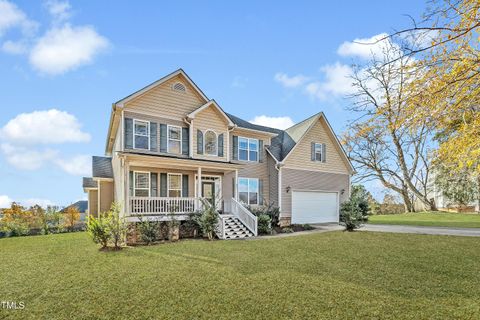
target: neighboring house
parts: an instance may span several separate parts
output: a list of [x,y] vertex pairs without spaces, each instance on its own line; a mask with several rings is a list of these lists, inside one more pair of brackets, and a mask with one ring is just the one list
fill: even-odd
[[256,206],[271,203],[280,208],[281,224],[339,222],[339,204],[348,198],[350,191],[350,178],[353,168],[323,113],[316,114],[286,130],[281,130],[252,124],[225,112],[215,101],[208,98],[187,75],[184,71],[180,69],[113,104],[107,136],[105,157],[93,157],[93,178],[84,178],[83,186],[88,195],[88,212],[93,215],[108,210],[113,200],[121,204],[123,213],[131,223],[137,221],[140,214],[159,220],[168,220],[168,213],[174,213],[179,220],[187,219],[189,213],[211,203],[221,213],[219,237],[226,238],[225,230],[232,215],[244,225],[246,235],[256,234],[256,219],[244,205]]
[[77,209],[80,213],[80,221],[85,221],[86,219],[88,208],[88,201],[84,200],[80,200],[68,206],[61,210],[62,214],[66,212],[68,208],[72,207],[76,207]]

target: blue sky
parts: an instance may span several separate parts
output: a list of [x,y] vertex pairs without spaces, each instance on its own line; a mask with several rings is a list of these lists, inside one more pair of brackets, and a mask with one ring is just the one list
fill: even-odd
[[420,17],[425,8],[423,1],[297,1],[293,2],[269,1],[211,1],[46,1],[42,2],[0,0],[0,177],[0,206],[13,200],[29,205],[33,203],[65,205],[85,197],[81,185],[81,177],[90,171],[89,156],[103,155],[111,103],[116,101],[178,68],[183,68],[209,97],[215,99],[225,110],[248,120],[256,120],[264,124],[287,125],[290,121],[297,122],[312,114],[323,111],[338,134],[342,133],[351,115],[343,109],[350,102],[344,98],[350,89],[346,76],[353,61],[362,60],[372,49],[357,46],[354,40],[371,38],[382,33],[408,26],[409,20],[404,14]]

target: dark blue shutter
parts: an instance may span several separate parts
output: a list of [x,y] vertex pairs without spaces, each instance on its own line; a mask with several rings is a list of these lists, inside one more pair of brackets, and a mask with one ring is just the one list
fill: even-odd
[[238,136],[233,136],[233,160],[238,160]]
[[157,127],[157,123],[151,122],[150,125],[150,151],[157,152],[158,150],[158,140]]
[[264,203],[263,194],[263,188],[264,182],[263,184],[263,179],[259,179],[258,182],[259,193],[258,194],[258,204],[261,205]]
[[185,155],[189,155],[189,128],[184,127],[183,129],[182,127],[182,154]]
[[132,149],[133,147],[133,119],[129,118],[125,118],[124,121],[124,127],[125,125],[124,132],[124,148],[128,149]]
[[203,135],[202,131],[197,129],[197,153],[199,154],[203,154]]
[[166,153],[168,149],[167,146],[167,125],[165,124],[160,124],[160,152],[165,153]]
[[322,162],[326,162],[326,145],[324,144],[322,144]]
[[151,173],[150,178],[151,186],[151,190],[150,195],[153,197],[157,197],[158,195],[158,174],[156,173]]
[[184,197],[188,197],[189,195],[189,176],[185,174],[183,174],[182,177],[182,196]]
[[219,157],[223,157],[224,155],[224,134],[220,134],[218,137],[218,155]]
[[167,173],[161,173],[160,176],[160,196],[163,197],[167,197]]
[[313,142],[311,142],[311,161],[315,161],[315,143]]
[[129,190],[130,196],[134,196],[134,173],[133,171],[129,171]]
[[259,140],[258,153],[258,158],[259,162],[263,162],[264,155],[263,140]]

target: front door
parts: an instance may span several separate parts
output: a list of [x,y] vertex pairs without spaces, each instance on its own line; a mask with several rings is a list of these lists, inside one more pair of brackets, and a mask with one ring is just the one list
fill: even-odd
[[211,181],[205,182],[207,181],[202,181],[202,197],[208,200],[212,205],[213,207],[215,204],[215,184],[213,181],[209,182]]

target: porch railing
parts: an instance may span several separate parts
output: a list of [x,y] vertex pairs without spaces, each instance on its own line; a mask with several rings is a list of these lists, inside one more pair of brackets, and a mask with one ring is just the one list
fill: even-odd
[[203,208],[204,204],[199,198],[191,197],[130,197],[130,209],[131,215],[158,215],[174,213],[175,214],[186,214],[194,212]]
[[236,217],[256,236],[258,235],[258,230],[257,217],[250,212],[244,205],[232,197],[229,201],[224,201],[225,211],[232,213]]

